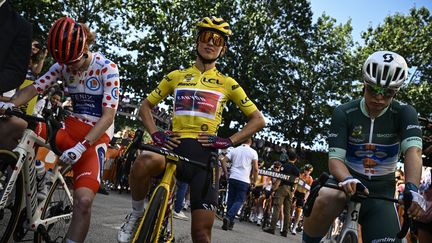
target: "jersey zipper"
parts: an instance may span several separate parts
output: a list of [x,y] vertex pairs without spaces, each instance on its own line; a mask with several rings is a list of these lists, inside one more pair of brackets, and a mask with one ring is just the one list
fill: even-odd
[[[372,144],[372,140],[374,127],[374,122],[375,118],[371,118],[371,123],[369,135],[369,144]],[[368,176],[369,180],[371,180],[371,174],[369,171]]]

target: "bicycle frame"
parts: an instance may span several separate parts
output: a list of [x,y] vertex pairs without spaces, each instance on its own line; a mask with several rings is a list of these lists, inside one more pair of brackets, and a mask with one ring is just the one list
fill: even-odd
[[326,236],[321,242],[326,243],[335,243],[339,242],[343,239],[349,234],[353,235],[357,240],[358,238],[358,232],[359,228],[358,226],[359,214],[361,206],[361,202],[357,201],[354,201],[350,200],[350,201],[347,206],[348,206],[346,217],[341,230],[340,233],[334,235],[332,232],[333,231],[332,226],[329,230],[327,235]]
[[[43,146],[49,148],[44,139],[38,136],[31,129],[26,129],[19,144],[13,151],[19,155],[15,168],[7,185],[0,202],[0,209],[4,209],[9,196],[13,189],[19,174],[23,171],[24,185],[24,189],[25,205],[23,202],[19,207],[20,213],[25,207],[26,211],[27,220],[24,226],[31,231],[46,230],[46,227],[58,221],[70,219],[72,217],[72,213],[59,216],[52,217],[45,219],[41,219],[41,213],[44,207],[46,199],[38,203],[37,199],[36,176],[36,170],[34,162],[35,154],[35,146]],[[53,175],[50,182],[55,182],[58,178],[65,186],[66,183],[60,171],[58,163],[53,167]],[[68,187],[66,185],[64,188],[71,203],[73,202],[72,195]]]
[[[169,159],[167,155],[166,161],[167,165],[164,174],[161,180],[154,190],[151,197],[149,203],[153,200],[156,192],[158,188],[162,187],[166,189],[166,194],[164,198],[163,205],[159,215],[164,217],[158,217],[156,222],[155,231],[153,232],[153,236],[154,242],[158,242],[163,223],[168,207],[168,203],[170,199],[169,195],[173,188],[174,176],[177,167],[175,159]],[[134,238],[132,242],[137,242],[142,225],[141,222],[135,234]],[[170,238],[165,240],[170,243],[174,237],[174,229],[170,234]],[[142,220],[147,216],[148,210],[146,210]],[[169,223],[172,225],[172,215],[170,215]],[[173,227],[170,228],[173,229]]]

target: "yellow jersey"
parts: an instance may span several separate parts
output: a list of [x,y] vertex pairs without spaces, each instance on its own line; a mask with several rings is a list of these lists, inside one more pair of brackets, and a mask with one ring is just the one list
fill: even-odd
[[202,72],[194,65],[192,67],[182,70],[176,70],[168,74],[149,95],[147,99],[151,104],[155,105],[172,93],[174,100],[172,115],[172,127],[173,132],[179,133],[181,138],[197,138],[198,134],[203,132],[216,135],[217,131],[222,120],[222,114],[225,106],[228,100],[233,101],[242,111],[247,117],[257,109],[255,104],[248,98],[244,91],[236,81],[232,78],[224,75],[215,68]]

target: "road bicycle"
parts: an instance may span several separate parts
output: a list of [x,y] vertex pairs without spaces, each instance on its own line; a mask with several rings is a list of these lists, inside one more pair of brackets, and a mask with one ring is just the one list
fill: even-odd
[[[142,143],[143,132],[139,129],[135,134],[131,147],[131,152],[138,150],[144,150],[154,152],[164,156],[166,160],[166,168],[162,178],[159,183],[153,191],[153,192],[144,214],[135,233],[134,238],[132,242],[146,243],[153,242],[174,242],[174,230],[172,220],[172,207],[173,193],[175,186],[175,181],[174,174],[178,163],[190,163],[202,167],[203,169],[215,171],[217,167],[217,161],[218,157],[216,153],[212,153],[209,163],[205,165],[201,162],[196,161],[180,156],[169,150],[159,147]],[[209,186],[216,187],[215,182],[213,180]]]
[[[362,200],[375,199],[386,201],[393,203],[400,203],[397,199],[385,197],[377,195],[367,195],[363,193],[361,188],[365,186],[358,182],[357,187],[359,190],[354,195],[350,196],[346,208],[331,226],[326,235],[321,242],[324,243],[355,243],[359,242],[358,234],[359,230],[358,219],[359,221],[359,214],[361,207]],[[342,188],[335,184],[326,183],[330,175],[323,173],[317,181],[319,182],[314,185],[304,209],[304,215],[308,217],[310,214],[315,200],[321,187],[327,187],[343,191]],[[405,211],[403,223],[400,231],[397,235],[398,239],[403,239],[406,235],[411,224],[411,220],[408,216],[407,212]],[[404,201],[404,206],[406,211],[409,208],[410,199]]]
[[[49,118],[45,119],[26,115],[16,111],[8,110],[4,114],[22,118],[28,122],[28,127],[25,131],[17,147],[12,151],[0,150],[0,242],[3,243],[9,242],[13,236],[13,241],[22,241],[29,231],[35,232],[33,242],[62,242],[67,232],[68,226],[72,217],[72,205],[73,201],[72,194],[73,180],[71,177],[71,166],[59,166],[57,163],[52,170],[50,181],[51,185],[47,197],[43,200],[38,202],[37,195],[35,157],[35,150],[36,146],[43,146],[49,148],[58,155],[60,153],[55,146],[54,142],[55,134],[54,121]],[[49,138],[46,140],[36,135],[34,131],[39,122],[46,122]]]
[[228,186],[224,187],[226,188],[220,188],[218,192],[218,206],[216,210],[216,215],[215,215],[219,220],[223,220],[227,212],[227,206],[228,190]]

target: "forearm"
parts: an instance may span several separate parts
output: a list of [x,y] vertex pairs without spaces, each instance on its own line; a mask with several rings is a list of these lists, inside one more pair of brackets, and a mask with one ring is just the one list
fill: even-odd
[[420,148],[414,147],[409,147],[405,153],[404,163],[405,181],[406,182],[410,182],[418,186],[421,178],[422,166],[422,159],[421,157],[422,151]]
[[265,126],[265,121],[263,116],[259,110],[255,110],[249,117],[249,120],[245,126],[238,132],[232,135],[230,138],[233,144],[238,144],[251,137]]
[[152,110],[153,106],[146,98],[142,103],[140,108],[139,113],[140,116],[144,126],[150,134],[152,134],[158,130],[153,119]]
[[42,58],[37,64],[32,67],[32,72],[37,76],[39,75],[42,70],[44,64],[45,58]]
[[103,110],[103,114],[101,118],[89,132],[85,137],[85,138],[91,145],[97,141],[108,129],[112,124],[113,124],[116,110],[109,108],[105,108],[104,106]]
[[338,159],[332,158],[330,158],[328,163],[329,167],[329,171],[338,181],[342,181],[349,176],[351,176],[351,175],[347,167],[344,163],[344,162]]
[[224,175],[227,177],[228,175],[227,164],[226,166],[227,162],[227,158],[225,157],[221,160],[221,164]]
[[258,175],[258,170],[255,170],[253,171],[252,182],[255,186],[257,181]]
[[37,90],[36,89],[33,85],[30,85],[20,90],[12,97],[11,102],[16,106],[24,105],[25,104],[38,94]]

